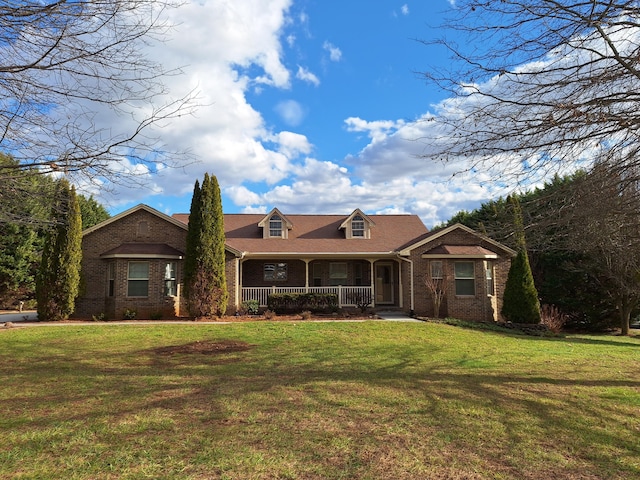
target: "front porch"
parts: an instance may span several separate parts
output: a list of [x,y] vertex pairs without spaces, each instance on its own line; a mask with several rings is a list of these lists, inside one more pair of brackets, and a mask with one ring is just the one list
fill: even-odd
[[272,258],[246,259],[239,263],[237,293],[238,306],[247,301],[257,301],[261,308],[268,307],[268,295],[287,293],[315,293],[336,295],[339,308],[348,307],[402,307],[400,279],[400,265],[391,259],[345,258],[330,257],[321,259]]
[[333,294],[337,296],[339,308],[348,307],[356,307],[365,302],[363,300],[369,300],[368,304],[371,308],[375,308],[375,299],[373,286],[342,286],[311,287],[306,286],[296,287],[270,286],[272,287],[242,287],[242,302],[249,301],[258,301],[260,307],[266,307],[268,303],[268,296],[272,294],[281,293],[310,293]]

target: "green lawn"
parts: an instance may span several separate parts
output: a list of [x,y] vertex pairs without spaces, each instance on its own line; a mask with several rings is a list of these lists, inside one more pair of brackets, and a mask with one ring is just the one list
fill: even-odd
[[[263,323],[64,326],[0,329],[0,478],[77,479],[130,478],[235,479],[640,479],[640,337],[575,336],[559,339],[540,339],[426,323],[369,322],[361,323]],[[160,348],[202,341],[225,347],[224,339],[247,343],[249,348],[170,354]]]

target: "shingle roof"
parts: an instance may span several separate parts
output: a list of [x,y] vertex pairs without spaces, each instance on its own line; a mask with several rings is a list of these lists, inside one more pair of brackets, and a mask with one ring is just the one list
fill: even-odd
[[[428,230],[417,215],[367,215],[376,224],[371,229],[371,239],[360,238],[346,239],[344,231],[339,228],[349,215],[286,215],[293,225],[287,239],[273,238],[263,238],[262,229],[257,225],[265,216],[261,214],[225,214],[224,218],[225,226],[226,244],[240,252],[263,253],[381,253],[392,252],[426,234]],[[188,214],[174,214],[172,218],[188,224]]]
[[440,255],[463,256],[496,256],[496,253],[480,246],[476,245],[439,245],[425,252],[424,255]]

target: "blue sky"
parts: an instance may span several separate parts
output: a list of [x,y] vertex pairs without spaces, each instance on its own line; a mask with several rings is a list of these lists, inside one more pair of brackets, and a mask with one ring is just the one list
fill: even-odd
[[460,209],[471,209],[507,191],[504,185],[498,187],[485,175],[452,175],[465,167],[461,164],[443,164],[416,156],[426,151],[419,139],[430,133],[422,119],[434,114],[447,95],[423,80],[417,72],[448,62],[441,49],[419,43],[416,39],[431,40],[441,35],[437,28],[453,1],[275,0],[193,0],[169,14],[174,27],[166,44],[149,49],[149,55],[169,67],[182,67],[184,74],[167,80],[175,97],[195,88],[201,100],[196,115],[178,118],[157,131],[169,150],[189,150],[195,160],[180,170],[167,169],[155,174],[137,166],[142,184],[137,189],[115,186],[110,192],[95,190],[95,194],[114,214],[142,202],[169,214],[188,212],[194,182],[208,172],[217,176],[222,192],[225,213],[266,212],[277,206],[283,213],[349,213],[357,207],[368,213],[411,213],[419,215],[428,227],[449,218]]

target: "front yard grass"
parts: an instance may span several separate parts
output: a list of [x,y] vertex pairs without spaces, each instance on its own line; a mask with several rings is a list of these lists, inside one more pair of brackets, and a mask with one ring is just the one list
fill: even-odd
[[221,325],[73,325],[25,327],[0,330],[0,478],[132,479],[143,478],[190,479],[615,479],[640,478],[640,338],[607,336],[530,337],[466,329],[436,323],[363,322],[359,323],[264,322]]

